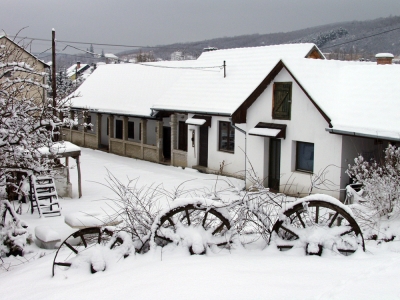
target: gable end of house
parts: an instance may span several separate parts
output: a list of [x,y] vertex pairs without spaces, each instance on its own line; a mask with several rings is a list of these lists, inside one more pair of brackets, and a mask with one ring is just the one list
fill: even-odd
[[326,121],[328,124],[329,128],[332,128],[331,120],[327,114],[323,111],[296,78],[283,62],[281,59],[272,70],[246,100],[242,104],[232,115],[232,121],[235,123],[246,123],[247,110],[257,99],[265,90],[282,69],[285,68],[304,93],[309,99]]

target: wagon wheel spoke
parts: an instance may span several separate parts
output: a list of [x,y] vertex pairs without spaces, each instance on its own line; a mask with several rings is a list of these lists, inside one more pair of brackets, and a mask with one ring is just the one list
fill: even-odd
[[205,228],[205,224],[207,219],[208,213],[209,212],[206,212],[203,219],[202,223],[202,227]]
[[175,224],[171,218],[169,216],[168,220],[172,226],[175,226]]
[[281,225],[281,229],[282,229],[289,233],[294,237],[297,239],[299,239],[299,236],[291,230],[285,226],[283,225]]
[[304,229],[305,227],[306,229],[306,226],[302,218],[301,217],[300,213],[297,211],[296,212],[297,218],[298,218]]
[[212,233],[212,235],[216,235],[215,234],[220,232],[223,228],[225,224],[223,223],[221,223]]
[[354,229],[352,228],[340,234],[342,236],[344,236],[352,232],[354,232]]
[[66,242],[63,243],[72,251],[76,254],[78,254],[78,250],[73,247],[73,246]]
[[161,239],[162,239],[170,243],[174,242],[170,239],[166,237],[162,236],[156,234],[155,237]]
[[54,262],[54,265],[63,266],[70,267],[72,264],[71,263],[61,262]]
[[185,211],[188,224],[189,227],[191,224],[191,222],[188,210],[186,207]]
[[87,246],[88,246],[86,241],[83,235],[83,234],[80,235],[83,245],[84,243],[85,248],[87,248]]
[[339,212],[336,212],[332,218],[330,224],[329,222],[329,227],[333,227],[332,226],[339,214]]

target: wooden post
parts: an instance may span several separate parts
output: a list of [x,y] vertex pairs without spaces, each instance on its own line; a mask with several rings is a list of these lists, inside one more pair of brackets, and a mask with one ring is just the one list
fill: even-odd
[[67,155],[65,158],[65,164],[67,172],[67,184],[71,183],[70,182],[69,166],[69,159]]
[[82,196],[81,178],[80,162],[79,157],[78,155],[75,159],[77,164],[78,178],[78,186],[79,198],[83,197]]
[[55,36],[55,30],[53,27],[52,32],[52,85],[53,103],[53,107],[54,115],[56,115],[56,109],[55,111],[56,105],[56,61]]

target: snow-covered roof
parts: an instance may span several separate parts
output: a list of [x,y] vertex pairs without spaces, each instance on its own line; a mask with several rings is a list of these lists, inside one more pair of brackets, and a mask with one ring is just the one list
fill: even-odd
[[375,63],[359,62],[348,62],[328,60],[288,59],[284,59],[283,63],[315,102],[329,118],[333,127],[330,131],[340,133],[373,136],[391,139],[400,139],[400,65],[379,65]]
[[115,55],[111,53],[106,53],[103,55],[107,58],[113,59],[117,59],[119,58]]
[[40,59],[39,58],[17,43],[9,38],[8,37],[8,36],[4,34],[5,35],[0,35],[0,40],[4,38],[5,39],[9,41],[11,43],[18,47],[23,51],[31,56],[38,61],[44,65],[44,67],[50,68],[50,64],[49,66],[47,63]]
[[103,112],[125,115],[140,116],[151,116],[151,105],[174,84],[187,70],[179,68],[186,65],[191,62],[173,61],[175,62],[161,62],[141,64],[110,64],[98,66],[95,72],[76,90],[75,94],[80,96],[73,99],[72,107],[77,108],[81,108]]
[[82,70],[86,68],[89,69],[88,66],[90,65],[86,64],[80,64],[80,66],[77,70],[76,67],[77,69],[77,64],[75,64],[73,65],[66,70],[66,73],[68,77],[70,77],[74,75],[75,75],[76,72],[80,72]]
[[379,53],[374,56],[377,58],[394,58],[394,55],[390,53]]
[[[216,114],[231,115],[249,96],[255,89],[265,78],[281,58],[292,57],[304,58],[314,49],[315,45],[309,43],[307,44],[292,44],[245,48],[240,48],[205,52],[195,61],[193,61],[193,68],[182,78],[165,94],[158,100],[154,103],[153,108],[157,110],[166,110]],[[224,79],[224,70],[223,66],[224,60],[226,63],[226,76]]]

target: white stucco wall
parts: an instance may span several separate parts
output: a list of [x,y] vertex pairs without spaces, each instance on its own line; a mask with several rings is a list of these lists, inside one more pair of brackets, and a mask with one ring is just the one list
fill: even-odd
[[152,145],[156,146],[156,121],[154,120],[148,120],[147,125],[147,143],[145,144]]
[[[275,77],[274,82],[292,82],[292,97],[291,120],[278,120],[272,119],[272,103],[273,81],[248,110],[247,115],[247,131],[256,126],[258,122],[262,122],[282,124],[287,124],[286,139],[281,139],[281,156],[280,171],[281,175],[280,184],[280,191],[285,193],[305,195],[310,187],[311,178],[312,174],[295,170],[296,148],[296,141],[314,143],[314,174],[321,173],[327,166],[328,168],[324,178],[331,181],[335,186],[324,187],[333,191],[325,191],[314,189],[312,193],[323,192],[329,194],[335,197],[339,197],[342,136],[330,134],[324,130],[329,126],[327,122],[285,69],[284,69]],[[249,136],[248,141],[248,156],[259,177],[267,178],[268,174],[268,155],[269,149],[268,142],[269,138],[254,136]]]
[[[229,174],[240,176],[244,176],[245,153],[244,155],[245,147],[245,139],[243,134],[237,130],[235,130],[235,147],[233,153],[218,150],[219,130],[219,121],[230,122],[228,117],[224,117],[212,116],[211,125],[208,130],[208,168],[216,172],[220,170],[220,165],[224,162],[223,172]],[[191,167],[199,165],[199,126],[189,125],[188,128],[188,166]],[[192,148],[192,131],[195,131],[195,144]],[[238,125],[238,127],[244,129],[244,125]],[[189,118],[193,117],[193,114],[189,114]]]

